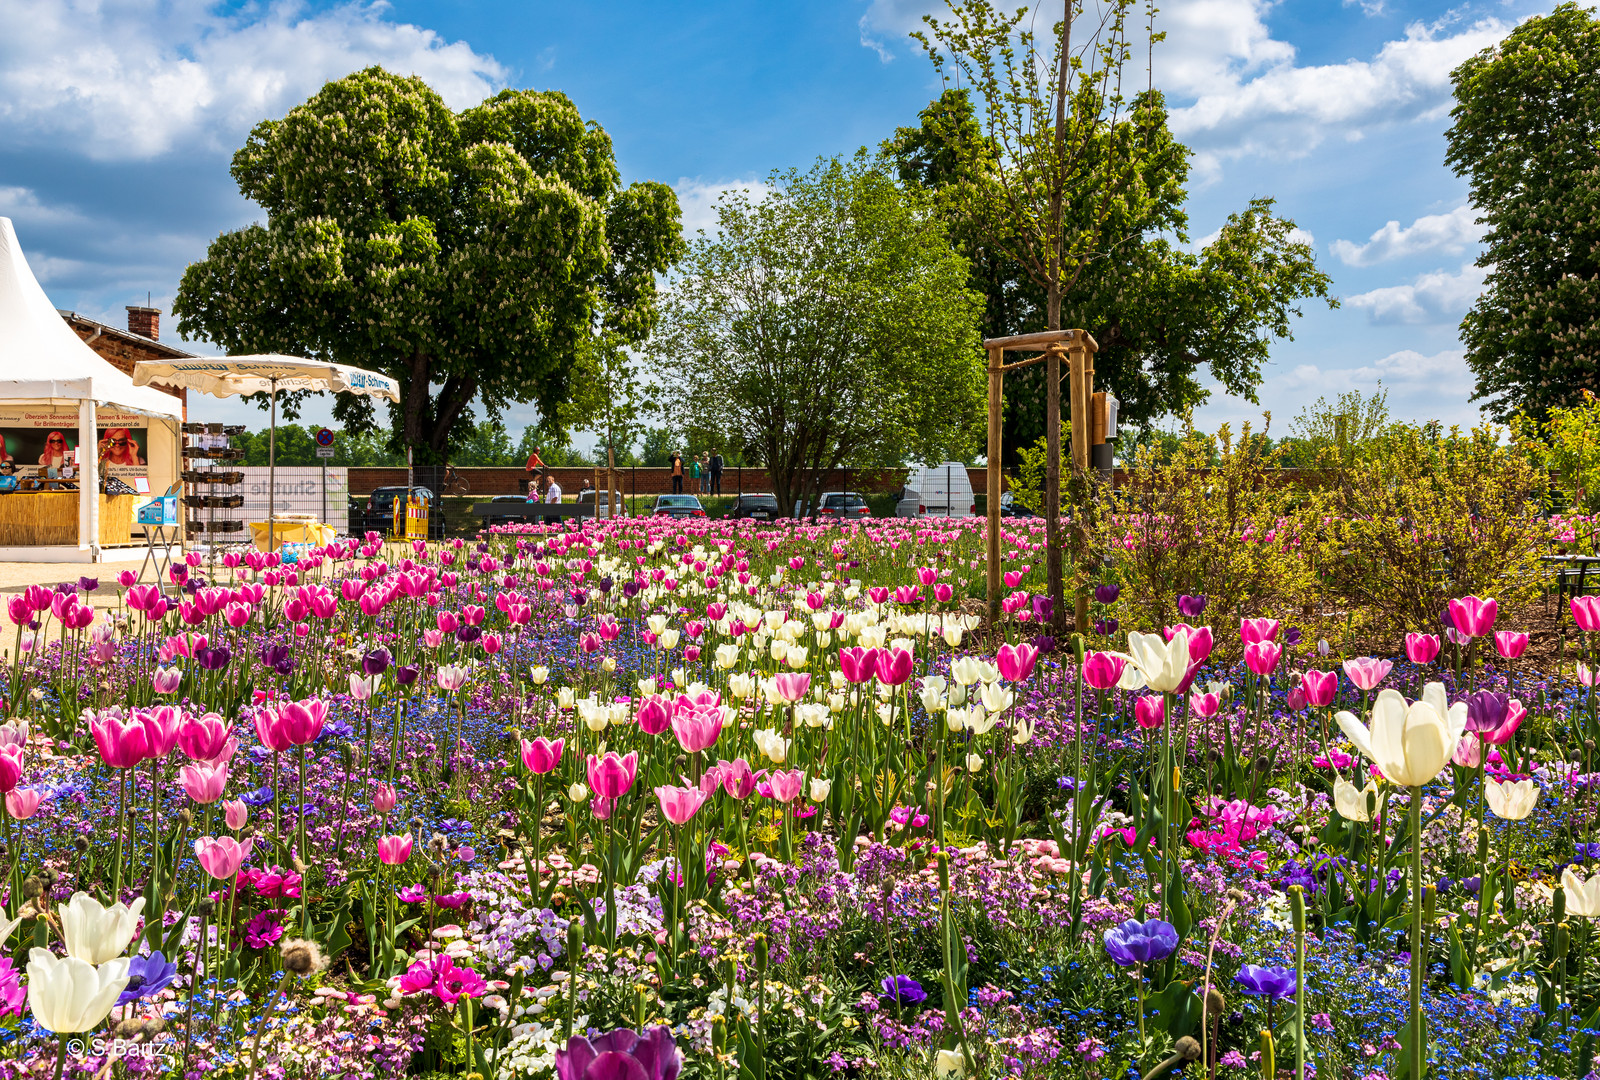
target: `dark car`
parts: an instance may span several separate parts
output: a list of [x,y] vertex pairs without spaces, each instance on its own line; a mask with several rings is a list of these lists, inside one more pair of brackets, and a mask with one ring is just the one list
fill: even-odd
[[668,516],[680,518],[697,517],[705,517],[706,513],[698,498],[692,495],[673,494],[658,496],[652,511],[653,516]]
[[1023,504],[1016,502],[1011,492],[1005,492],[1000,498],[1000,513],[1002,518],[1028,518],[1036,516],[1032,510]]
[[872,517],[871,511],[864,499],[858,492],[825,492],[820,495],[812,517],[819,522],[839,521]]
[[[392,530],[395,499],[406,497],[408,490],[414,491],[421,500],[431,505],[436,501],[431,490],[424,487],[407,488],[403,486],[377,487],[369,495],[361,509],[359,528],[356,518],[352,516],[350,528],[352,534],[359,535],[370,530],[387,534]],[[442,535],[443,521],[430,516],[430,534]]]
[[778,502],[774,494],[767,493],[739,494],[727,516],[731,519],[751,519],[767,521],[775,521],[780,515]]

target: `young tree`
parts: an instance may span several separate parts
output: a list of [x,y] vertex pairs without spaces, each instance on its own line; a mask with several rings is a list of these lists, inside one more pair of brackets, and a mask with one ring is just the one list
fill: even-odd
[[934,459],[972,449],[982,408],[983,360],[977,335],[981,299],[968,290],[966,262],[952,250],[941,221],[918,192],[906,190],[863,150],[848,160],[824,159],[805,175],[793,170],[770,177],[771,194],[759,201],[737,191],[718,203],[718,235],[696,240],[668,297],[652,349],[659,364],[663,411],[677,429],[715,437],[721,445],[759,451],[783,507],[814,490],[801,476],[868,460]]
[[1497,420],[1508,420],[1521,410],[1542,421],[1553,407],[1575,405],[1600,372],[1600,321],[1600,226],[1593,209],[1600,200],[1600,23],[1590,10],[1565,2],[1550,14],[1523,22],[1507,38],[1464,62],[1452,73],[1456,98],[1446,160],[1456,173],[1469,178],[1471,201],[1487,231],[1477,265],[1487,269],[1485,289],[1460,326],[1467,362],[1476,377],[1475,396]]
[[[230,352],[293,352],[382,370],[400,380],[402,399],[390,416],[394,444],[442,461],[476,397],[494,413],[511,401],[533,401],[549,416],[568,396],[573,354],[599,329],[636,343],[647,335],[655,317],[655,275],[670,267],[683,249],[677,199],[665,184],[638,183],[622,189],[608,136],[560,93],[507,90],[457,115],[421,80],[371,68],[328,84],[282,119],[261,122],[233,158],[232,173],[243,194],[266,211],[268,222],[221,235],[184,275],[174,305],[181,334],[204,337]],[[334,410],[349,431],[374,423],[368,399],[342,396]]]

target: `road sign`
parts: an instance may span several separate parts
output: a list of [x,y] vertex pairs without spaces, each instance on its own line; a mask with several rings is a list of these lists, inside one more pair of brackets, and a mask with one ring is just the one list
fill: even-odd
[[319,458],[333,458],[335,452],[331,446],[318,446],[316,449],[316,456]]
[[335,435],[331,429],[323,428],[316,433],[315,440],[318,447],[326,448],[330,448],[334,445]]

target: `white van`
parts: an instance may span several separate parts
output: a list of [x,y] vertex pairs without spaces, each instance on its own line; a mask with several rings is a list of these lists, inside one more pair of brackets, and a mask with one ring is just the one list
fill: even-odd
[[976,513],[975,501],[966,465],[958,462],[947,462],[913,468],[909,473],[904,491],[896,509],[896,516],[909,518],[923,516],[950,517],[967,517]]

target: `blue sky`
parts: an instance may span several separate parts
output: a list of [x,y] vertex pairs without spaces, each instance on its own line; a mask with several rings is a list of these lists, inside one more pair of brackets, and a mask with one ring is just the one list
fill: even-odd
[[[281,114],[327,81],[374,62],[425,78],[459,109],[504,86],[562,90],[611,134],[625,179],[657,179],[677,187],[690,228],[707,225],[719,190],[758,183],[769,172],[876,144],[939,92],[937,76],[906,33],[943,0],[742,0],[476,3],[465,0],[401,0],[391,3],[207,3],[202,0],[0,0],[0,215],[12,217],[29,260],[57,305],[122,325],[125,305],[146,300],[168,310],[179,276],[218,232],[255,221],[260,212],[238,196],[226,167],[253,122]],[[1443,164],[1451,68],[1551,3],[1387,0],[1168,0],[1157,19],[1169,39],[1155,50],[1154,77],[1174,108],[1173,126],[1195,151],[1190,207],[1192,235],[1202,239],[1253,196],[1267,195],[1312,238],[1320,264],[1334,279],[1340,310],[1308,305],[1291,341],[1276,345],[1258,406],[1218,394],[1196,419],[1205,427],[1272,414],[1274,432],[1316,396],[1386,385],[1396,415],[1467,424],[1478,418],[1455,327],[1480,288],[1478,232],[1461,182]],[[254,408],[202,398],[191,405],[196,418],[262,422]],[[509,417],[514,427],[534,418],[530,409]]]

